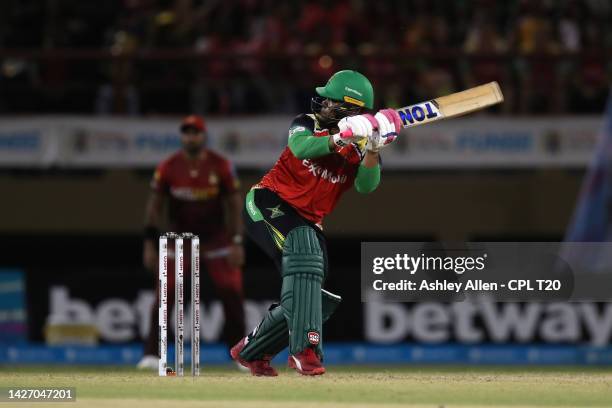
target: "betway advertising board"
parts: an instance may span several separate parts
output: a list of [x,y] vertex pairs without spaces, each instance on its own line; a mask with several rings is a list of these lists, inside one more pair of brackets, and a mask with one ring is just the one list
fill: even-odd
[[[594,116],[530,117],[516,118],[478,116],[452,120],[404,130],[396,142],[383,152],[385,169],[465,168],[504,168],[578,166],[586,166],[589,162],[596,144],[602,118]],[[0,119],[0,168],[20,167],[43,168],[53,166],[65,168],[152,167],[180,147],[178,124],[181,118],[141,118],[62,116],[36,116]],[[292,116],[254,116],[253,117],[211,118],[207,120],[209,132],[209,146],[231,158],[238,167],[264,169],[271,166],[287,144],[288,130]]]
[[[612,303],[594,302],[571,303],[567,302],[496,302],[487,298],[469,298],[461,302],[388,303],[374,300],[362,303],[359,296],[359,279],[343,280],[341,289],[334,288],[341,278],[355,272],[351,270],[335,270],[331,289],[344,298],[337,312],[325,327],[325,341],[362,341],[383,345],[410,342],[429,344],[456,343],[468,344],[483,343],[536,343],[605,346],[612,340]],[[102,343],[122,343],[140,341],[146,337],[150,322],[150,311],[156,294],[147,284],[149,276],[128,270],[87,269],[89,270],[66,270],[44,276],[34,273],[29,276],[27,289],[29,340],[42,341],[44,325],[51,320],[96,325]],[[246,271],[271,284],[249,285],[245,305],[247,329],[254,328],[278,296],[278,283],[265,275],[271,271],[257,270]],[[225,320],[221,304],[215,297],[213,289],[205,283],[201,308],[202,341],[212,343],[220,341]],[[185,316],[189,316],[190,301],[185,299]]]
[[[327,364],[599,364],[612,364],[612,303],[583,302],[579,303],[549,302],[498,303],[485,298],[453,302],[388,303],[374,300],[362,303],[359,296],[359,279],[349,280],[341,278],[357,274],[355,270],[335,268],[329,287],[344,299],[337,312],[325,326],[325,356]],[[30,270],[27,274],[27,314],[28,342],[0,342],[0,364],[135,364],[142,355],[142,345],[150,325],[150,311],[156,294],[148,283],[151,276],[136,270],[97,267],[54,270]],[[210,286],[203,286],[204,291],[201,312],[202,361],[204,365],[230,363],[227,348],[221,341],[225,319],[221,305]],[[268,269],[246,270],[246,298],[245,305],[247,329],[255,327],[271,303],[277,299],[279,289]],[[44,326],[51,321],[94,325],[100,337],[98,346],[59,345],[48,347],[44,345]],[[277,357],[277,364],[285,364],[287,356],[285,351]],[[260,285],[247,284],[250,276],[262,281]],[[185,316],[190,316],[190,301],[186,299]],[[190,334],[185,332],[187,345]]]

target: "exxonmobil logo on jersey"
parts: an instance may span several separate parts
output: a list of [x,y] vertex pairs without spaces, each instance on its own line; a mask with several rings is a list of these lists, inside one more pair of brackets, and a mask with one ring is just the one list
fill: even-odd
[[306,167],[311,174],[316,177],[319,177],[330,182],[334,184],[340,183],[341,184],[345,183],[348,179],[347,175],[337,174],[333,173],[332,171],[321,166],[315,163],[308,159],[304,159],[301,164]]

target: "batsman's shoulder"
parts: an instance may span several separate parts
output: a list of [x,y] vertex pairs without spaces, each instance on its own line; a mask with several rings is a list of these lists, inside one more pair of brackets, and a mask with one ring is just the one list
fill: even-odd
[[306,132],[313,133],[315,129],[315,122],[314,118],[309,115],[305,114],[298,114],[293,120],[289,128],[289,137],[296,133],[301,133]]

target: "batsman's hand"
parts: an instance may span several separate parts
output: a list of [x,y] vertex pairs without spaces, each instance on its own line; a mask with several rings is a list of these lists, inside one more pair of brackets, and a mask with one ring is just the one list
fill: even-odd
[[155,245],[154,241],[148,239],[144,241],[143,248],[143,264],[146,269],[150,271],[154,272],[157,264],[158,258],[157,251],[156,253]]
[[366,149],[373,152],[377,152],[391,143],[397,138],[401,129],[401,120],[398,113],[393,109],[382,109],[374,117],[379,126],[368,139]]
[[343,118],[338,123],[339,133],[333,136],[334,144],[341,147],[351,143],[356,143],[363,139],[368,139],[373,134],[377,124],[374,116],[367,114],[359,115]]

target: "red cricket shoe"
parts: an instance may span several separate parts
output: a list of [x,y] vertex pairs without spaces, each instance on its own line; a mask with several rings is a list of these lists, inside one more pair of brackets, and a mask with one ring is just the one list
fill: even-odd
[[289,367],[296,369],[300,374],[305,375],[319,375],[324,374],[326,370],[321,363],[319,358],[312,348],[308,347],[301,352],[294,355],[289,355],[288,361]]
[[257,376],[277,376],[278,374],[274,368],[270,366],[271,357],[265,357],[261,360],[248,361],[241,359],[239,355],[245,346],[247,337],[245,337],[232,347],[230,351],[231,357],[237,362],[250,370],[252,375]]

